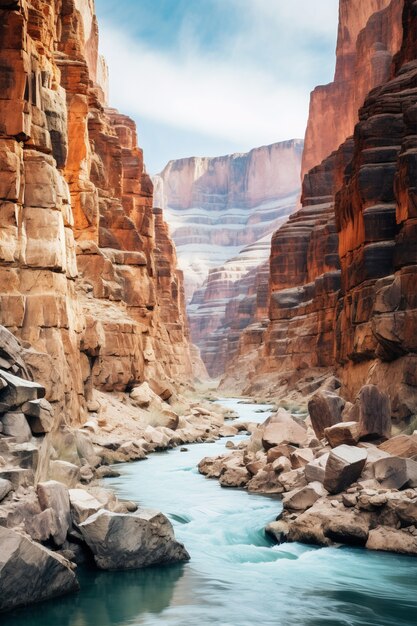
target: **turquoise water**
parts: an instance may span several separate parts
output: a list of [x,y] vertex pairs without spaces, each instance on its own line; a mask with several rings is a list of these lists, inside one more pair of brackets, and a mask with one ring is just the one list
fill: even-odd
[[[122,495],[143,505],[158,508],[171,517],[177,537],[186,545],[192,560],[184,565],[135,571],[111,573],[84,570],[80,574],[82,589],[80,593],[0,617],[1,626],[136,626],[140,625],[195,626],[251,626],[255,624],[281,626],[417,626],[417,559],[344,548],[316,548],[294,544],[273,547],[262,529],[280,512],[280,500],[249,494],[243,491],[220,488],[216,480],[209,480],[198,474],[196,467],[201,458],[223,453],[226,439],[216,443],[187,446],[187,453],[178,449],[153,455],[146,461],[118,466],[122,476],[105,481]],[[234,399],[224,403],[236,409],[244,420],[263,421],[268,414],[255,412],[260,406],[238,404]]]

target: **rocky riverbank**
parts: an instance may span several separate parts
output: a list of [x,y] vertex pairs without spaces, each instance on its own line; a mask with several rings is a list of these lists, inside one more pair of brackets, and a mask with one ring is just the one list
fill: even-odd
[[368,385],[362,388],[353,404],[346,402],[338,393],[337,382],[333,379],[326,388],[316,394],[309,402],[309,416],[302,418],[281,408],[261,425],[241,424],[241,428],[251,432],[250,438],[228,454],[201,460],[198,471],[210,478],[217,478],[223,487],[241,487],[260,494],[278,494],[282,496],[283,512],[266,530],[280,543],[295,541],[326,546],[337,544],[345,544],[411,555],[417,554],[417,432],[394,433],[391,422],[391,409],[388,396],[374,385]]
[[20,347],[17,341],[3,329],[9,340],[8,353],[3,352],[0,384],[0,612],[74,591],[78,589],[76,566],[86,560],[93,561],[99,569],[128,569],[187,560],[189,556],[183,545],[176,541],[171,523],[161,512],[139,508],[135,503],[121,500],[111,491],[101,486],[100,478],[117,474],[108,464],[144,459],[154,451],[194,442],[212,441],[228,431],[223,419],[231,412],[207,401],[196,402],[192,390],[186,390],[182,396],[169,385],[158,385],[156,381],[145,382],[135,387],[129,393],[97,393],[90,405],[89,419],[80,429],[63,425],[53,429],[52,409],[45,397],[45,387],[22,377],[28,375],[18,357]]

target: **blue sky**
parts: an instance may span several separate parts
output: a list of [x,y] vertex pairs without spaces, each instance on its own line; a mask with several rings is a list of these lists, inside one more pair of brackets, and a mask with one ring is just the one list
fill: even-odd
[[317,85],[332,81],[337,30],[338,0],[183,0],[96,0],[100,31],[100,48],[108,63],[110,72],[110,105],[133,117],[137,123],[140,143],[144,150],[147,169],[151,174],[160,171],[169,160],[193,155],[212,156],[234,152],[243,152],[258,146],[295,137],[303,137],[308,113],[309,92]]

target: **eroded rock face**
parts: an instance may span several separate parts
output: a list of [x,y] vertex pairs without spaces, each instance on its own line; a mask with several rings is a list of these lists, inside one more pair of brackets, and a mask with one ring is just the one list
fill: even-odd
[[[173,238],[177,246],[180,266],[185,274],[185,282],[192,339],[199,347],[210,374],[216,376],[223,371],[243,328],[255,319],[254,297],[257,291],[257,268],[269,258],[270,238],[272,233],[296,207],[299,191],[299,173],[302,144],[298,139],[255,149],[246,154],[237,154],[213,158],[191,158],[170,162],[159,176],[155,177],[156,203],[165,208]],[[241,301],[248,296],[249,301]]]
[[134,122],[106,105],[106,67],[98,52],[98,29],[93,3],[85,0],[70,1],[20,0],[1,4],[0,58],[3,71],[2,96],[0,107],[0,195],[2,216],[0,234],[0,323],[33,348],[24,355],[32,376],[46,387],[47,398],[54,407],[55,414],[73,422],[82,422],[93,387],[108,390],[123,390],[150,375],[180,379],[191,374],[191,357],[188,345],[181,273],[177,271],[175,253],[161,214],[153,214],[152,184],[144,169],[142,152],[138,146]]

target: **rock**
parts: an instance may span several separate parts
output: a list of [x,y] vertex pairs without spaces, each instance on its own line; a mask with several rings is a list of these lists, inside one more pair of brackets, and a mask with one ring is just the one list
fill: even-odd
[[224,456],[220,456],[216,457],[205,457],[199,462],[198,467],[199,472],[209,478],[219,478],[222,471],[223,467]]
[[75,591],[79,589],[78,582],[69,562],[65,559],[13,530],[0,527],[0,611],[8,610]]
[[269,523],[265,528],[266,534],[270,536],[279,544],[286,543],[289,530],[288,522],[287,524],[285,521],[280,520],[273,522]]
[[301,488],[306,486],[307,482],[305,478],[305,474],[304,467],[300,469],[292,470],[279,475],[279,481],[285,491],[290,491],[297,488]]
[[287,472],[291,471],[292,467],[291,463],[286,456],[282,456],[272,462],[272,467],[273,471],[277,474],[279,474],[283,472]]
[[331,494],[339,493],[345,489],[359,478],[365,465],[367,456],[366,450],[345,445],[341,445],[331,451],[327,460],[325,471],[324,486]]
[[309,463],[314,460],[314,451],[310,448],[306,448],[304,449],[297,449],[292,452],[290,457],[292,469],[298,469],[304,467]]
[[312,506],[320,498],[328,494],[321,483],[317,482],[313,482],[302,488],[294,490],[284,495],[282,500],[284,508],[292,510],[304,511]]
[[369,531],[369,536],[366,544],[366,548],[373,550],[387,551],[402,554],[408,554],[412,555],[417,554],[417,537],[404,531],[385,527],[378,527]]
[[324,429],[324,435],[331,446],[333,448],[344,444],[353,446],[358,443],[360,436],[359,426],[357,422],[350,421],[352,422],[342,422]]
[[325,478],[325,470],[326,464],[330,453],[326,453],[310,462],[304,467],[306,481],[309,483],[312,482],[319,482],[323,483]]
[[174,390],[171,384],[166,381],[159,380],[155,379],[149,379],[149,386],[153,392],[163,400],[166,401],[170,399],[174,395]]
[[285,456],[286,458],[291,459],[291,455],[297,448],[288,444],[281,444],[272,448],[267,451],[267,463],[271,463],[281,456]]
[[69,488],[75,487],[75,485],[79,482],[80,478],[80,468],[74,464],[66,461],[54,460],[49,463],[49,467],[48,476],[50,480],[54,480],[62,483]]
[[94,477],[94,473],[92,467],[87,464],[81,466],[80,471],[80,478],[81,482],[86,483],[88,483],[92,481]]
[[69,489],[69,496],[72,520],[78,526],[90,517],[102,509],[103,509],[103,505],[100,501],[83,489]]
[[356,505],[358,500],[358,496],[357,495],[352,493],[352,494],[343,493],[342,496],[342,501],[345,507],[349,507],[348,508],[357,506]]
[[220,428],[219,432],[219,436],[222,437],[233,437],[237,435],[239,431],[238,430],[238,429],[231,425],[226,424]]
[[351,508],[343,508],[342,511],[333,509],[332,514],[328,516],[324,523],[324,535],[328,538],[337,543],[342,543],[357,546],[364,546],[367,541],[370,527],[370,517],[364,512],[359,513],[355,510]]
[[0,479],[6,480],[11,482],[15,491],[21,487],[27,487],[33,485],[35,477],[33,470],[29,469],[19,468],[5,468],[0,470]]
[[75,442],[77,453],[81,461],[84,461],[94,468],[98,466],[101,462],[101,457],[97,454],[95,450],[89,434],[80,429],[74,431]]
[[417,487],[417,462],[403,457],[387,457],[376,461],[373,466],[375,478],[380,482],[382,487],[389,489],[400,489],[408,487]]
[[389,454],[389,455],[406,458],[412,458],[416,457],[417,461],[417,436],[414,434],[410,436],[406,435],[400,435],[393,437],[379,446],[379,449]]
[[122,474],[116,470],[109,466],[100,466],[102,467],[98,467],[95,471],[96,477],[98,479],[102,479],[108,477],[118,477]]
[[308,404],[308,409],[313,429],[316,435],[319,440],[324,437],[324,430],[329,427],[342,421],[342,413],[344,405],[344,400],[339,396],[337,394],[325,391],[316,393],[311,399]]
[[33,400],[27,402],[23,405],[21,410],[25,414],[30,426],[31,430],[34,435],[49,433],[52,429],[54,418],[54,412],[52,407],[48,401],[44,398],[41,399]]
[[23,443],[21,444],[16,444],[13,448],[12,455],[14,463],[18,464],[22,468],[36,470],[38,463],[39,456],[39,452],[38,447],[30,443]]
[[141,509],[133,514],[118,514],[107,511],[100,511],[86,519],[79,527],[85,540],[93,553],[96,564],[101,569],[129,569],[146,567],[151,565],[171,563],[189,560],[189,555],[182,544],[178,543],[175,539],[172,526],[167,518],[161,513],[151,510]]
[[9,492],[13,490],[13,486],[11,482],[8,480],[1,478],[0,479],[0,503],[7,496]]
[[361,389],[349,414],[349,418],[359,423],[360,439],[377,439],[382,437],[388,439],[391,435],[392,424],[391,419],[391,405],[388,395],[384,392],[379,390],[377,386],[373,385],[365,385]]
[[9,412],[0,417],[3,425],[3,433],[8,436],[14,437],[17,443],[29,442],[32,436],[31,430],[24,414],[20,412]]
[[141,385],[134,387],[130,393],[130,396],[133,401],[133,403],[141,408],[148,408],[151,404],[158,397],[156,393],[152,390],[147,382],[143,382]]
[[45,397],[45,388],[40,384],[20,378],[10,373],[0,369],[0,379],[1,379],[8,384],[0,392],[0,402],[4,403],[12,409],[19,407],[28,401],[34,400]]
[[55,481],[48,481],[37,484],[37,493],[40,506],[43,511],[50,509],[53,513],[55,525],[55,531],[51,534],[54,541],[57,546],[62,546],[66,539],[67,533],[71,525],[71,521],[70,502],[68,490],[62,483]]
[[306,440],[306,430],[301,426],[292,418],[290,414],[282,409],[280,409],[277,414],[268,419],[262,435],[262,444],[265,450],[269,450],[269,449],[284,443],[291,444],[298,446],[304,444]]

